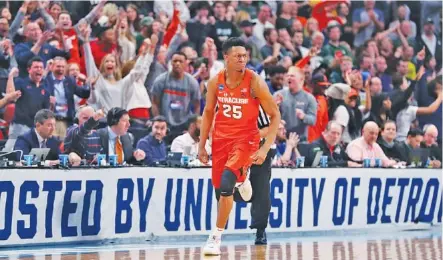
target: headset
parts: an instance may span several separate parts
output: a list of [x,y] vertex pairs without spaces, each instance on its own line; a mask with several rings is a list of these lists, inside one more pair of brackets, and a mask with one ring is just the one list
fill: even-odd
[[120,119],[123,115],[128,114],[128,111],[122,108],[116,107],[109,109],[107,116],[107,123],[109,127],[113,126],[118,124]]

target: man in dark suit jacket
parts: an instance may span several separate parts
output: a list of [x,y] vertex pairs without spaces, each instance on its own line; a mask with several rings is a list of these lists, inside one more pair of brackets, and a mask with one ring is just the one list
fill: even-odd
[[343,147],[338,143],[340,142],[343,129],[343,127],[335,121],[330,121],[327,126],[321,137],[310,144],[310,148],[306,157],[305,165],[309,167],[311,166],[314,160],[316,155],[318,151],[323,151],[323,156],[328,156],[328,167],[361,167],[362,165],[358,163],[351,161],[348,157]]
[[412,163],[412,151],[415,149],[420,148],[420,145],[423,139],[423,134],[421,130],[417,129],[410,129],[407,135],[407,139],[403,142],[398,143],[396,144],[398,152],[399,152],[399,160],[405,162],[409,165]]
[[[34,121],[35,121],[35,127],[23,135],[19,136],[14,146],[14,150],[19,150],[23,151],[23,155],[28,155],[33,148],[50,148],[50,152],[46,158],[46,160],[51,160],[53,161],[58,160],[58,155],[61,154],[60,147],[60,142],[55,138],[51,136],[55,128],[55,116],[53,112],[47,109],[42,109],[36,113]],[[18,155],[16,160],[21,160],[20,156]]]
[[130,125],[129,120],[129,115],[127,111],[121,108],[112,108],[107,115],[107,121],[108,127],[100,129],[97,131],[100,137],[102,148],[103,153],[106,154],[107,160],[109,157],[109,155],[117,155],[117,160],[120,165],[124,162],[135,164],[136,163],[141,164],[145,157],[145,152],[139,149],[135,150],[133,148],[133,139],[127,131],[128,131]]
[[75,110],[74,95],[75,95],[81,98],[89,98],[90,94],[90,88],[78,86],[73,78],[65,76],[66,67],[67,63],[65,58],[61,57],[55,57],[52,66],[52,72],[48,73],[45,79],[45,86],[50,95],[51,106],[56,116],[56,122],[57,126],[55,135],[64,138],[68,126],[72,125],[75,117]]

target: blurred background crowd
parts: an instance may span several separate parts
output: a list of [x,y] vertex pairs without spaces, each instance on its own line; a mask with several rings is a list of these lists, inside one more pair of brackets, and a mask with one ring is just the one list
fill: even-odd
[[0,37],[1,143],[3,151],[21,150],[25,155],[33,148],[51,148],[48,159],[57,160],[60,153],[68,154],[70,163],[75,166],[84,161],[93,162],[97,153],[116,155],[120,163],[126,162],[156,165],[166,161],[168,152],[184,152],[196,156],[207,82],[224,68],[221,44],[230,37],[240,37],[246,42],[249,59],[247,67],[263,77],[280,108],[282,117],[275,146],[274,166],[295,166],[298,157],[303,156],[307,167],[314,161],[317,150],[328,156],[328,167],[361,167],[364,159],[380,159],[384,167],[391,167],[401,162],[410,165],[417,150],[428,157],[427,167],[441,167],[442,104],[442,1],[326,1],[316,0],[294,1],[175,1],[2,1],[0,11]]

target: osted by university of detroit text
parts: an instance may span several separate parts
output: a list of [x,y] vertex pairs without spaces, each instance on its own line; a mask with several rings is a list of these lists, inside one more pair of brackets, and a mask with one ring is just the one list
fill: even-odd
[[[40,181],[25,181],[19,184],[8,181],[0,181],[0,211],[4,212],[0,221],[0,240],[8,240],[15,231],[20,239],[32,239],[42,230],[37,230],[38,221],[44,221],[44,238],[61,237],[92,236],[99,235],[102,227],[103,218],[114,218],[114,234],[123,234],[131,232],[147,232],[147,220],[160,217],[148,214],[153,192],[161,192],[165,201],[156,204],[165,207],[154,211],[164,213],[164,229],[172,233],[179,230],[190,231],[212,230],[216,212],[212,210],[215,202],[211,180],[207,178],[172,178],[156,186],[156,178],[122,178],[117,180],[114,194],[115,212],[102,212],[104,183],[100,180]],[[355,221],[354,213],[356,208],[363,207],[366,212],[366,224],[422,222],[442,222],[442,203],[439,179],[431,178],[424,182],[422,178],[370,178],[368,187],[360,186],[361,178],[338,178],[333,185],[333,191],[325,193],[326,178],[272,178],[271,185],[271,211],[269,219],[270,227],[276,229],[283,228],[296,230],[307,225],[314,227],[325,225],[334,226],[351,226]],[[231,225],[235,229],[248,229],[249,214],[246,203],[236,203]],[[333,204],[332,211],[329,216],[320,215],[320,209],[327,203]],[[367,191],[367,200],[363,201],[356,195],[359,188]],[[82,207],[72,200],[74,193],[81,194]],[[56,196],[62,196],[63,205],[54,205]],[[72,221],[71,214],[81,215],[81,220]],[[45,211],[44,219],[37,219],[38,211]],[[32,203],[42,195],[45,203]],[[312,223],[307,223],[305,219],[312,219]],[[63,207],[55,212],[54,207]],[[141,216],[136,220],[133,215]],[[57,211],[60,216],[53,216]],[[396,203],[392,204],[394,196]],[[54,235],[55,230],[60,233]]]

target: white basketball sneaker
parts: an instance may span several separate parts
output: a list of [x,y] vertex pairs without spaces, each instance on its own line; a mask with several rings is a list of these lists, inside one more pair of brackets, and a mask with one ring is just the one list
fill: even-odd
[[221,254],[220,248],[221,242],[221,238],[211,235],[208,239],[203,249],[203,254],[207,256],[216,256]]
[[247,202],[251,200],[253,192],[251,183],[249,179],[249,177],[248,175],[246,179],[244,182],[237,185],[236,185],[239,192],[239,193],[244,201]]

